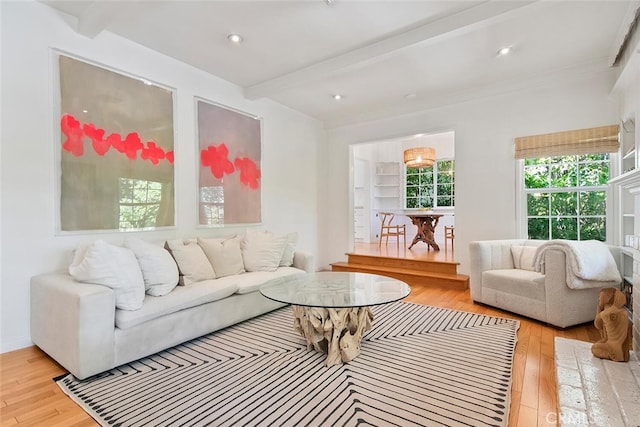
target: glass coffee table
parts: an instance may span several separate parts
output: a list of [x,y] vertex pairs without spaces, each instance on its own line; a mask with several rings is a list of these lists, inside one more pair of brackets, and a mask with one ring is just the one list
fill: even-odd
[[268,282],[259,289],[262,295],[275,301],[291,304],[294,316],[294,327],[306,340],[308,348],[327,354],[325,365],[330,366],[353,360],[360,352],[360,345],[363,335],[372,328],[373,314],[370,307],[401,300],[410,294],[411,290],[407,283],[392,278],[373,274],[344,272],[319,272],[317,273],[299,274],[275,279]]

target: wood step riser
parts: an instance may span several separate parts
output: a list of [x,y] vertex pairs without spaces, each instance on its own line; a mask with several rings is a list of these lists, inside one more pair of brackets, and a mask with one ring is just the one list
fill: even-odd
[[340,265],[332,264],[332,271],[355,272],[377,274],[401,280],[412,286],[418,286],[439,287],[449,289],[467,290],[468,286],[468,277],[457,275],[450,277],[434,276],[424,271],[406,272],[406,273],[377,270],[371,266],[360,266],[351,264],[347,265]]
[[369,266],[375,266],[399,268],[403,269],[438,273],[445,274],[457,274],[457,263],[448,263],[396,258],[389,258],[360,255],[348,254],[348,263],[352,265],[357,264]]

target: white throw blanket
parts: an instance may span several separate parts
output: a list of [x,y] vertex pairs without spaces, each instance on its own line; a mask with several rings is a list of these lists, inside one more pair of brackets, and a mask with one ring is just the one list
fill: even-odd
[[595,240],[581,241],[559,240],[551,240],[539,246],[534,257],[534,267],[536,271],[545,273],[544,256],[546,251],[550,249],[556,249],[564,252],[566,256],[566,276],[567,286],[573,289],[579,289],[609,286],[614,287],[620,286],[621,278],[616,263],[606,244]]

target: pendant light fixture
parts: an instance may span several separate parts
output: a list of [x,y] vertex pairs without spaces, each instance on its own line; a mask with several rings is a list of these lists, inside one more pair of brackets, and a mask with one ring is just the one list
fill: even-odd
[[436,157],[435,153],[435,149],[430,147],[415,147],[404,150],[404,162],[407,168],[422,168],[431,166],[435,163]]

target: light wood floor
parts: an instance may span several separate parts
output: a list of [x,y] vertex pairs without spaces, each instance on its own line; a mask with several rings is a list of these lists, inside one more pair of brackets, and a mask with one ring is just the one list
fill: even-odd
[[[512,318],[520,320],[514,365],[510,418],[509,427],[554,426],[557,401],[554,361],[554,337],[558,336],[592,342],[598,338],[596,329],[591,325],[583,325],[562,330],[485,306],[471,302],[468,290],[464,291],[423,288],[414,287],[408,301],[466,311]],[[88,415],[59,390],[51,379],[66,372],[35,346],[0,355],[0,384],[1,390],[0,413],[0,426],[18,425],[41,426],[91,426],[97,425]]]

